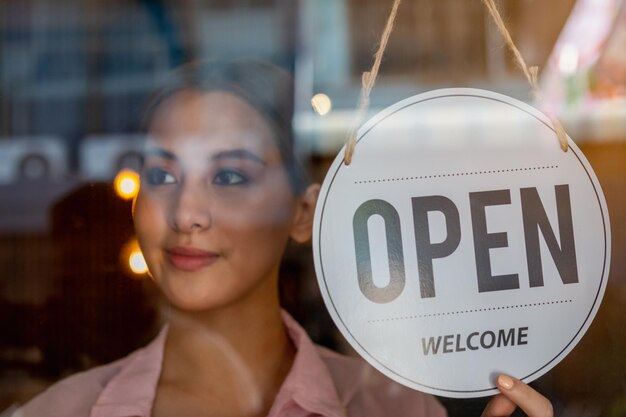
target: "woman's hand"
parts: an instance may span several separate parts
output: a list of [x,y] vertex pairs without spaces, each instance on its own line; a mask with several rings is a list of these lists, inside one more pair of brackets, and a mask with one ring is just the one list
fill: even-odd
[[526,384],[512,377],[505,375],[500,375],[497,380],[497,386],[501,393],[492,398],[487,405],[481,417],[499,417],[510,416],[518,406],[530,417],[553,417],[553,411],[552,405],[549,400],[530,387]]

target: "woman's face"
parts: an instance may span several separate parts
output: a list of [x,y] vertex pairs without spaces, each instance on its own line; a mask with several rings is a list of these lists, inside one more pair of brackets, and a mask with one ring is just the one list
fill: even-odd
[[229,93],[183,91],[166,100],[156,111],[150,127],[151,138],[147,147],[141,179],[141,189],[134,206],[134,219],[139,242],[153,278],[170,301],[179,308],[190,310],[204,310],[226,306],[243,300],[275,295],[280,260],[290,235],[301,242],[310,236],[310,222],[314,201],[305,202],[293,193],[270,127],[258,112],[243,100]]

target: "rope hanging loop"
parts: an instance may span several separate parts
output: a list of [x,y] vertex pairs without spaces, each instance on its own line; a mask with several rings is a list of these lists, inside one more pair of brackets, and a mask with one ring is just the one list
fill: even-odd
[[394,25],[397,13],[401,0],[394,0],[394,2],[384,30],[382,34],[379,46],[375,54],[374,62],[370,71],[363,72],[362,77],[362,87],[355,119],[352,129],[349,131],[346,142],[346,150],[344,156],[344,164],[350,165],[356,145],[356,137],[358,129],[362,123],[363,119],[369,108],[369,95],[374,86],[385,50]]
[[[370,103],[369,97],[377,78],[381,62],[394,25],[397,13],[401,0],[394,0],[393,5],[380,40],[379,46],[375,54],[374,61],[370,71],[363,72],[361,91],[358,106],[356,110],[353,126],[349,131],[346,140],[346,148],[344,156],[344,164],[350,165],[356,146],[356,140],[357,132],[362,123]],[[538,81],[538,66],[528,67],[523,57],[514,42],[493,0],[482,0],[494,21],[507,46],[513,54],[516,63],[523,73],[529,83],[533,97],[538,103],[542,103],[543,99]],[[566,152],[568,148],[567,133],[555,115],[551,114],[546,114],[551,121],[562,150]]]
[[[484,5],[486,6],[499,31],[504,39],[506,44],[513,54],[516,63],[525,76],[531,88],[532,94],[535,100],[540,104],[544,101],[538,81],[538,74],[539,70],[537,66],[528,67],[523,57],[515,44],[498,11],[494,0],[482,0]],[[560,144],[561,149],[566,153],[568,149],[567,135],[560,121],[553,114],[547,114],[551,121]]]

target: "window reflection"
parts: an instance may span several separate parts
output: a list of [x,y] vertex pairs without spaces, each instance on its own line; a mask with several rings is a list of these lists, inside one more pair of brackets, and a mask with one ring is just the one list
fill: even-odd
[[[92,1],[8,0],[0,3],[0,334],[0,410],[24,402],[64,375],[117,359],[149,341],[159,329],[159,295],[145,274],[145,265],[134,236],[131,209],[145,138],[145,110],[154,90],[173,69],[190,62],[211,58],[253,57],[268,60],[292,71],[296,82],[294,126],[298,148],[304,152],[313,177],[320,181],[345,137],[360,90],[360,73],[370,67],[373,51],[391,3],[373,0],[293,1],[284,0],[183,2],[138,0],[98,2]],[[613,226],[613,254],[611,276],[603,304],[587,335],[567,359],[535,384],[563,414],[587,411],[592,415],[624,415],[625,337],[620,325],[626,298],[623,249],[626,245],[624,184],[626,152],[626,112],[623,50],[626,7],[623,1],[590,2],[584,1],[521,2],[504,0],[499,3],[526,60],[542,67],[547,100],[592,164],[604,188]],[[530,102],[527,84],[512,62],[480,2],[413,0],[404,2],[372,98],[372,113],[412,94],[436,88],[461,85],[492,89]],[[311,263],[310,247],[291,247],[283,265],[282,302],[317,342],[342,351],[350,350],[339,337],[320,299]],[[597,46],[603,50],[590,64],[575,38],[564,38],[576,9],[587,7],[585,14],[614,28]],[[483,401],[444,401],[451,415],[465,415],[472,408],[481,413]]]

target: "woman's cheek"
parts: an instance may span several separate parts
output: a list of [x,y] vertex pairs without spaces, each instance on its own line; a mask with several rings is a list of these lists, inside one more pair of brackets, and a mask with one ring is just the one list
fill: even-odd
[[216,203],[213,207],[214,211],[212,214],[214,219],[221,219],[225,225],[241,230],[259,231],[271,229],[281,229],[291,224],[295,209],[295,201],[287,184],[279,184],[274,188],[260,188],[256,190],[250,190],[240,199],[216,198]]

